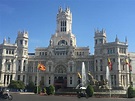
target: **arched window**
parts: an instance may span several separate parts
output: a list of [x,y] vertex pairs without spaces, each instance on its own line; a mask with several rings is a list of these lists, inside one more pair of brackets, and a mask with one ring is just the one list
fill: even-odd
[[63,45],[67,45],[67,41],[63,40],[60,40],[58,43],[58,45],[63,46]]
[[64,66],[60,65],[56,67],[55,72],[56,73],[66,73],[66,68]]

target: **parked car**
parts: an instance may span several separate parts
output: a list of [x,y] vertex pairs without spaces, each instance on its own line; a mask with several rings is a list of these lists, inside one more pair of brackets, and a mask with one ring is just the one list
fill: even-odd
[[88,98],[86,91],[86,88],[84,87],[80,87],[80,89],[78,89],[77,94],[78,99],[79,98],[84,97]]

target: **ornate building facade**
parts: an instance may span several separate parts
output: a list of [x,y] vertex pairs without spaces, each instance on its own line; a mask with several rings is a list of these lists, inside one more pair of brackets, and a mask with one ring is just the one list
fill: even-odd
[[[85,67],[86,73],[91,72],[95,79],[100,81],[106,78],[106,68],[108,65],[108,59],[109,57],[112,63],[112,69],[110,73],[111,77],[111,83],[112,87],[124,87],[126,88],[130,83],[130,77],[129,66],[125,64],[125,60],[130,58],[128,50],[128,44],[126,39],[125,38],[125,42],[120,42],[117,36],[114,42],[107,42],[106,33],[104,29],[100,31],[98,30],[95,31],[94,42],[95,40],[94,51],[94,55],[89,54],[90,50],[89,47],[77,47],[76,42],[76,38],[74,34],[72,32],[72,14],[69,8],[67,8],[64,10],[61,8],[59,8],[58,13],[56,19],[57,26],[56,31],[51,37],[50,39],[50,43],[48,47],[39,47],[35,49],[35,53],[28,53],[28,32],[22,31],[24,32],[18,32],[18,36],[17,36],[15,44],[11,44],[10,42],[5,39],[4,40],[2,44],[0,44],[0,85],[3,86],[8,86],[11,80],[19,80],[23,81],[26,85],[31,81],[35,83],[35,85],[37,84],[37,80],[40,85],[48,87],[49,85],[53,85],[57,88],[66,87],[75,87],[82,81],[78,77],[77,73],[82,71],[82,62],[86,63],[85,64]],[[46,71],[38,71],[37,68],[39,62],[45,65],[46,67]],[[37,78],[37,72],[38,74],[38,80]]]

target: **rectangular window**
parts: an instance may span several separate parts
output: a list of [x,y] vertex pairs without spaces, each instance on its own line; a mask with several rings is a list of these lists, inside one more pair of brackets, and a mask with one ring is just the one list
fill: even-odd
[[25,82],[25,75],[23,75],[23,82]]
[[29,82],[32,82],[32,76],[29,76]]
[[8,50],[6,50],[6,54],[8,54]]
[[96,80],[98,80],[98,75],[96,75]]
[[12,75],[10,75],[10,82],[12,79]]
[[17,80],[20,80],[20,75],[18,75],[17,78]]
[[103,43],[103,39],[99,39],[99,42],[102,43]]
[[100,69],[100,71],[103,71],[103,66],[101,64]]
[[45,57],[47,54],[47,52],[45,52]]
[[9,75],[7,75],[7,84],[9,84]]
[[7,70],[10,71],[10,64],[7,64]]
[[51,66],[49,66],[49,72],[51,72]]
[[42,85],[43,87],[44,83],[44,76],[42,76],[41,79],[40,85]]
[[27,41],[25,39],[25,45],[27,45]]
[[21,66],[19,64],[18,69],[18,71],[21,71]]
[[23,66],[23,71],[25,71],[25,66]]
[[11,50],[9,50],[9,54],[11,54]]
[[107,53],[109,54],[109,49],[107,49]]
[[34,81],[36,86],[37,82],[37,76],[35,76],[35,80]]
[[114,79],[115,85],[116,87],[116,75],[114,75]]
[[42,55],[42,52],[40,52],[40,55]]
[[20,44],[23,45],[23,40],[20,40]]
[[72,72],[72,66],[70,66],[70,72]]
[[14,50],[12,50],[12,54],[14,54]]
[[103,75],[100,75],[100,79],[102,82],[103,78]]
[[115,48],[113,48],[113,53],[115,53]]
[[18,60],[19,64],[21,63],[21,60]]
[[102,59],[100,59],[100,65],[102,65]]
[[49,76],[49,84],[51,84],[51,81]]
[[112,86],[114,83],[113,79],[113,75],[111,75],[111,82]]
[[4,85],[6,81],[6,75],[4,75]]
[[98,71],[98,66],[96,66],[96,71]]
[[95,44],[97,44],[97,38],[95,41]]
[[70,77],[70,84],[72,84],[72,77]]

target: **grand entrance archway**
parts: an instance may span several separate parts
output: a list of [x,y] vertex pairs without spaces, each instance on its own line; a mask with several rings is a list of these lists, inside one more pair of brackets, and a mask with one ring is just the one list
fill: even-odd
[[66,88],[67,86],[67,77],[66,73],[67,73],[66,67],[62,65],[58,65],[55,69],[54,78],[54,85],[56,89],[56,90],[62,88]]

